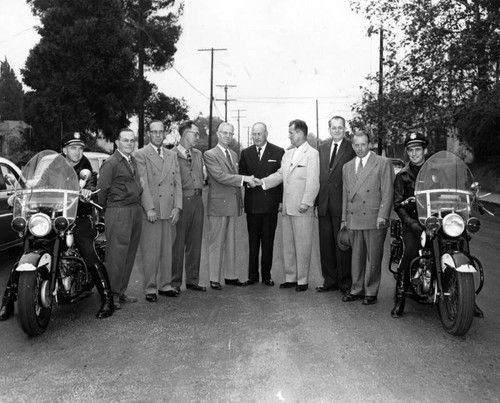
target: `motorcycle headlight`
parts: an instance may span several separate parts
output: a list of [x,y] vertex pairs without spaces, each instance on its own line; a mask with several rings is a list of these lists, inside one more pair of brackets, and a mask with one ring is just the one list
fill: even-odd
[[455,213],[450,213],[444,217],[442,222],[443,228],[445,234],[451,237],[456,237],[462,234],[465,229],[465,223],[462,217]]
[[62,216],[58,217],[54,220],[54,228],[58,231],[64,231],[68,228],[69,224],[69,222],[67,218]]
[[32,234],[38,237],[42,237],[48,235],[51,230],[51,221],[49,217],[45,214],[41,213],[37,213],[32,216],[29,221],[29,229]]
[[477,232],[480,228],[480,223],[479,219],[475,217],[471,217],[467,222],[467,230],[472,233],[473,233]]
[[434,216],[431,216],[426,219],[425,224],[426,229],[427,229],[431,231],[437,231],[440,227],[440,222],[439,218]]

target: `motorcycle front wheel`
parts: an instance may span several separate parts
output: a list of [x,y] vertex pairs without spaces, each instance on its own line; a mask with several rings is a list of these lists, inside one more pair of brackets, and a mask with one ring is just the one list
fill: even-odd
[[50,278],[48,274],[44,274],[39,267],[34,271],[21,272],[19,277],[18,292],[18,307],[20,324],[24,332],[31,336],[36,336],[42,334],[48,326],[50,320],[52,308],[49,286]]
[[439,299],[438,309],[442,323],[447,332],[453,335],[458,336],[465,335],[470,328],[473,320],[475,299],[474,281],[472,273],[462,273],[451,269],[444,274],[442,283],[443,287],[444,297]]

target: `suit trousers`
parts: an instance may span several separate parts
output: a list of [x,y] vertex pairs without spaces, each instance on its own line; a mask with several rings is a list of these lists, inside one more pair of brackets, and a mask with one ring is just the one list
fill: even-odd
[[350,290],[352,282],[351,277],[351,248],[346,251],[342,251],[338,248],[337,241],[337,236],[341,226],[341,217],[333,217],[328,210],[325,216],[319,216],[319,240],[321,264],[321,269],[324,280],[323,285],[325,287],[338,286],[342,291],[346,291]]
[[262,281],[266,281],[271,279],[271,272],[273,257],[273,250],[275,234],[278,218],[277,213],[271,214],[246,214],[249,239],[249,260],[248,279],[259,282],[259,250],[262,249],[261,262],[261,269]]
[[237,216],[208,216],[209,232],[209,267],[210,281],[222,283],[223,279],[237,279],[235,248],[236,222]]
[[172,226],[170,220],[164,219],[159,219],[153,223],[147,221],[147,216],[143,212],[142,225],[142,231],[140,243],[142,260],[143,288],[145,294],[154,293],[158,290],[165,291],[172,289],[171,283],[172,273],[172,248],[176,233],[175,226]]
[[377,296],[380,284],[381,276],[381,265],[383,254],[384,243],[387,231],[387,228],[379,229],[355,230],[349,230],[349,234],[352,250],[352,284],[351,295]]
[[283,215],[282,223],[283,233],[283,248],[285,271],[285,282],[296,282],[300,285],[308,284],[308,279],[312,250],[313,228],[314,216],[297,216]]
[[134,263],[139,242],[141,235],[141,230],[142,208],[138,205],[133,206],[121,207],[108,207],[105,213],[106,253],[105,258],[112,292],[117,295],[124,294],[127,288]]
[[201,196],[187,196],[183,198],[183,208],[181,216],[176,226],[176,236],[172,251],[172,286],[179,287],[181,286],[183,279],[184,262],[185,262],[186,280],[186,284],[199,284],[199,275],[201,256],[202,238],[204,219],[204,208]]

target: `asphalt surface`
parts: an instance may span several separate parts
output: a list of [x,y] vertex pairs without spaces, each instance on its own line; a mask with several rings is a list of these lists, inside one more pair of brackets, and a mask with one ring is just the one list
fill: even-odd
[[[390,318],[393,299],[394,278],[384,269],[378,305],[364,306],[360,302],[342,303],[340,292],[318,293],[313,289],[321,283],[318,246],[316,237],[308,292],[278,289],[278,284],[284,281],[280,222],[278,227],[273,270],[274,287],[257,284],[243,288],[227,286],[221,291],[197,292],[183,288],[180,298],[160,297],[159,303],[147,303],[142,296],[139,269],[134,267],[128,294],[141,297],[138,303],[126,304],[109,319],[99,320],[94,317],[99,305],[97,293],[75,305],[55,307],[47,333],[35,338],[28,338],[19,327],[17,316],[0,324],[0,401],[75,402],[91,401],[132,402],[158,401],[179,402],[304,402],[362,401],[383,402],[491,402],[500,401],[500,286],[499,259],[500,217],[484,217],[481,230],[473,241],[473,252],[483,261],[487,282],[477,301],[486,314],[484,319],[475,319],[468,334],[462,337],[449,336],[442,327],[435,307],[408,302],[405,315],[399,319]],[[240,279],[246,279],[247,255],[246,221],[242,215],[238,228],[238,263]],[[5,252],[1,257],[0,285],[3,290],[7,280],[9,257]],[[204,239],[202,262],[201,284],[208,285],[207,244]]]

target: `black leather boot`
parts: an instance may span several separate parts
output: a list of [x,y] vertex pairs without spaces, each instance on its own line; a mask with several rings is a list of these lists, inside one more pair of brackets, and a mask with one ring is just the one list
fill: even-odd
[[404,274],[402,270],[398,270],[397,275],[396,287],[395,300],[395,305],[391,312],[391,316],[394,318],[399,318],[403,314],[405,305],[406,298],[405,291],[406,291]]
[[2,301],[2,305],[0,309],[0,321],[4,321],[8,319],[12,316],[14,312],[15,290],[9,285],[7,285]]
[[109,281],[106,269],[103,263],[100,262],[94,265],[92,270],[93,278],[94,282],[99,293],[101,297],[101,306],[99,310],[95,316],[100,319],[108,317],[112,315],[114,310],[113,295],[110,289]]

